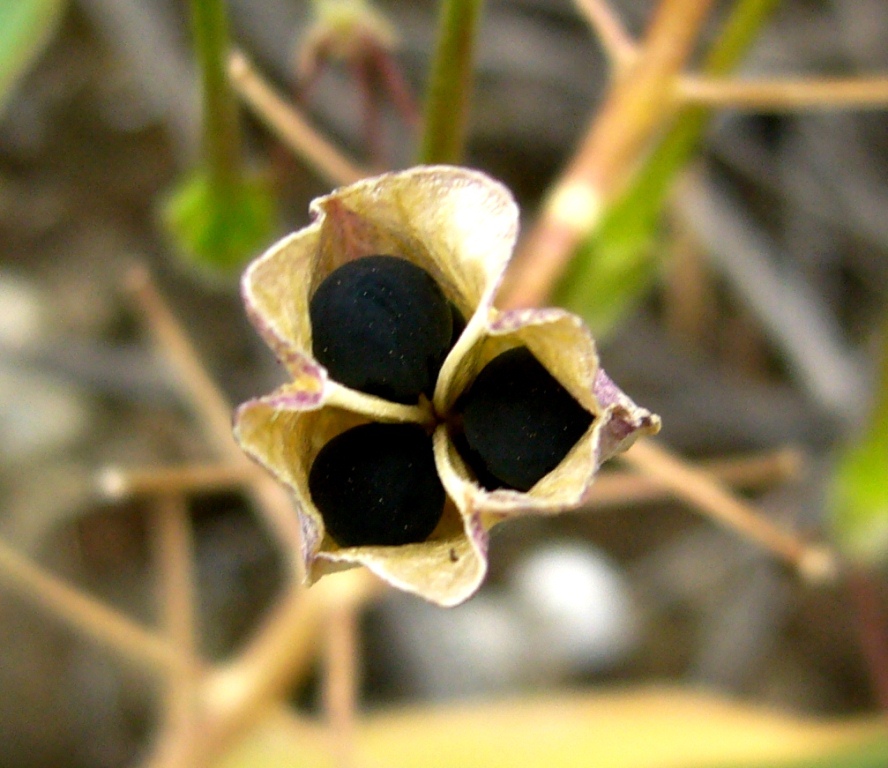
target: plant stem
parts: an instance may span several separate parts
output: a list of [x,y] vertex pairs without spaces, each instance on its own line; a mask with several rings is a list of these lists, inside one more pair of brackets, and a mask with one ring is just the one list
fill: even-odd
[[678,497],[711,519],[718,521],[768,550],[795,568],[801,577],[812,583],[822,583],[834,580],[838,571],[838,560],[832,551],[824,547],[807,543],[799,535],[782,529],[761,514],[757,509],[734,494],[708,472],[685,461],[652,439],[640,439],[625,453],[620,455],[619,460],[671,490]]
[[677,78],[694,49],[699,32],[708,15],[713,0],[661,0],[636,58],[621,77],[615,80],[602,108],[575,155],[547,196],[539,220],[522,245],[512,269],[503,299],[507,307],[536,306],[546,299],[567,266],[576,248],[600,221],[602,209],[624,190],[651,140],[674,114]]
[[[596,333],[604,334],[644,290],[656,272],[657,262],[653,247],[664,205],[678,173],[687,163],[698,146],[712,111],[699,105],[687,105],[680,108],[674,124],[649,155],[627,189],[607,207],[600,220],[587,227],[578,247],[575,240],[563,263],[568,269],[553,274],[558,283],[556,299],[559,303],[582,312]],[[704,62],[702,72],[711,77],[723,76],[736,66],[780,0],[739,0]],[[539,287],[536,295],[546,295],[555,285],[550,282]],[[589,307],[593,295],[595,318],[580,308]]]
[[356,711],[359,681],[359,650],[358,605],[354,602],[343,602],[331,606],[326,617],[326,633],[324,647],[323,699],[331,745],[331,751],[339,768],[351,768],[354,764]]
[[188,661],[168,640],[68,584],[17,552],[0,540],[0,582],[25,599],[39,607],[83,636],[88,637],[114,651],[137,666],[161,673],[180,672],[187,668]]
[[299,157],[321,177],[336,185],[350,184],[368,176],[369,172],[361,168],[330,142],[307,121],[292,104],[288,104],[262,77],[243,53],[236,51],[231,54],[229,61],[229,70],[234,87],[259,118]]
[[190,0],[192,31],[201,76],[203,96],[203,154],[211,187],[219,196],[228,197],[238,189],[242,180],[241,155],[241,139],[237,103],[227,77],[226,65],[229,48],[229,32],[224,0]]
[[483,0],[443,0],[438,23],[438,39],[427,91],[423,140],[419,159],[421,163],[459,163],[463,156],[472,78],[474,42]]
[[847,588],[852,604],[852,609],[857,626],[859,641],[867,666],[877,703],[883,712],[888,711],[888,644],[886,644],[886,632],[888,628],[885,611],[881,602],[877,579],[870,571],[856,568],[850,570],[847,576]]
[[224,460],[216,463],[196,464],[185,463],[166,466],[152,466],[128,468],[113,465],[105,467],[97,473],[95,480],[96,489],[104,499],[116,502],[136,497],[166,495],[172,493],[209,493],[237,490],[250,482],[257,474],[255,466],[241,461]]
[[[769,488],[799,477],[804,469],[805,459],[799,451],[791,448],[783,448],[771,452],[700,462],[699,468],[724,486],[736,490],[755,491]],[[640,475],[635,471],[608,470],[599,474],[584,501],[584,506],[597,508],[612,507],[623,509],[634,504],[647,504],[661,502],[677,497],[673,489],[657,481],[656,477],[650,474]]]
[[[696,147],[707,124],[712,111],[702,106],[688,106],[681,109],[675,126],[658,146],[647,162],[628,197],[632,197],[635,189],[641,188],[640,196],[649,196],[651,192],[656,192],[656,208],[659,213],[666,192],[671,188],[675,173],[685,164]],[[702,71],[709,76],[724,76],[737,65],[768,19],[780,0],[739,0],[712,49],[708,52]]]
[[[254,467],[234,441],[231,430],[231,406],[204,366],[193,344],[145,269],[134,267],[127,282],[130,294],[161,354],[175,376],[183,397],[190,406],[206,439],[225,460],[248,467]],[[301,532],[287,492],[268,474],[257,467],[245,489],[287,560],[293,564],[294,577],[301,573]]]
[[782,80],[732,80],[704,77],[686,77],[680,81],[680,92],[683,99],[700,105],[761,112],[786,112],[806,110],[867,109],[884,109],[888,102],[888,77],[875,76],[866,78],[809,80],[798,79]]
[[151,517],[151,529],[158,575],[156,591],[161,623],[170,643],[177,648],[188,663],[185,669],[172,671],[166,675],[159,736],[161,744],[176,741],[176,735],[183,732],[193,732],[198,723],[197,698],[199,680],[197,659],[199,655],[195,620],[197,599],[194,569],[194,550],[191,526],[186,500],[180,493],[167,493],[154,501]]
[[629,65],[637,53],[637,48],[634,41],[625,29],[615,11],[606,0],[575,0],[575,5],[585,18],[596,34],[600,43],[612,66],[619,71]]

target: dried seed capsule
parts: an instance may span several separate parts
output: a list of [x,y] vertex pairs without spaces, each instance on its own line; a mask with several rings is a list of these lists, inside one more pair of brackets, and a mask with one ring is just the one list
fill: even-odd
[[463,316],[455,304],[449,301],[449,307],[451,312],[452,326],[452,330],[451,339],[448,347],[448,351],[453,347],[466,327],[466,322]]
[[321,283],[310,302],[314,355],[327,369],[333,379],[355,389],[400,403],[415,404],[422,392],[431,397],[439,369],[451,344],[453,320],[450,305],[437,283],[426,271],[403,258],[385,254],[356,259],[337,268]]
[[490,490],[503,487],[526,491],[557,466],[588,428],[593,418],[524,346],[500,354],[484,367],[458,405],[463,417],[462,453],[481,484]]
[[436,471],[431,439],[422,428],[414,424],[391,424],[369,423],[345,431],[328,442],[318,454],[309,472],[309,488],[312,499],[321,513],[328,533],[341,546],[398,545],[424,541],[435,528],[443,512],[445,493]]

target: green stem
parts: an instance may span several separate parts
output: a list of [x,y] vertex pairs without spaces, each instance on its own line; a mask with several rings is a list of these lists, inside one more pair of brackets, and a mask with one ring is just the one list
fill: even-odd
[[[726,22],[722,32],[705,59],[703,70],[709,76],[722,76],[732,71],[739,63],[781,0],[739,0]],[[661,177],[663,188],[658,190],[661,200],[671,186],[675,173],[684,166],[698,145],[711,116],[711,110],[703,107],[685,107],[680,112],[675,126],[654,152],[642,173],[639,183],[644,186],[644,176]]]
[[873,406],[860,435],[840,452],[831,481],[828,508],[837,544],[850,561],[865,569],[883,567],[888,558],[885,547],[888,540],[888,485],[885,481],[885,468],[888,464],[888,312],[882,319],[880,347],[877,351],[877,377]]
[[[584,315],[595,333],[602,334],[611,329],[627,309],[643,295],[659,266],[653,246],[665,202],[679,172],[693,156],[708,125],[712,110],[704,107],[690,106],[680,109],[673,126],[652,152],[625,193],[607,209],[598,227],[580,246],[556,293],[556,301]],[[703,70],[707,75],[720,76],[729,73],[739,62],[778,4],[780,0],[738,0],[703,65]]]
[[[671,189],[675,174],[686,164],[697,147],[711,116],[711,110],[704,107],[691,106],[681,109],[675,125],[650,156],[632,188],[655,203],[658,215],[667,192]],[[778,4],[780,0],[740,0],[734,8],[715,44],[706,57],[703,70],[707,75],[720,76],[727,74],[736,67]],[[656,195],[651,199],[652,191]]]
[[190,0],[192,28],[196,53],[201,74],[203,94],[203,152],[210,186],[218,194],[227,195],[237,190],[242,180],[241,153],[241,140],[237,102],[227,77],[226,62],[230,47],[227,15],[223,0]]
[[443,0],[438,23],[438,38],[426,98],[424,134],[420,155],[420,163],[459,163],[463,155],[472,80],[474,42],[483,0]]
[[735,6],[715,44],[706,57],[704,71],[710,75],[725,75],[735,68],[757,37],[762,28],[781,0],[740,0]]

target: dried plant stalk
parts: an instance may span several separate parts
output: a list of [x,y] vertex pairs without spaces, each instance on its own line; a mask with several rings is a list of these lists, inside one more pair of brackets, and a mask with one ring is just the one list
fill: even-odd
[[831,581],[838,574],[838,562],[834,553],[824,547],[807,544],[798,536],[778,528],[759,512],[733,495],[716,480],[703,470],[696,468],[670,453],[667,449],[651,440],[638,440],[634,447],[621,456],[621,460],[668,487],[679,497],[706,515],[736,530],[752,541],[756,542],[793,566],[805,578],[813,582]]
[[790,112],[806,110],[867,109],[883,110],[888,105],[888,76],[860,77],[851,79],[783,80],[778,79],[749,80],[718,79],[687,75],[679,81],[679,95],[684,102],[708,106],[762,112]]
[[243,53],[236,51],[230,56],[229,71],[235,89],[260,119],[265,122],[286,145],[324,179],[335,185],[349,184],[369,174],[347,157],[321,134],[313,128],[294,106],[282,99],[262,77]]
[[24,599],[38,606],[79,633],[112,650],[133,664],[162,674],[180,672],[187,667],[187,661],[171,643],[127,617],[73,587],[63,580],[47,572],[0,540],[0,580]]
[[175,374],[207,440],[221,456],[255,470],[252,481],[247,488],[248,493],[286,558],[292,563],[294,576],[301,573],[301,561],[297,555],[301,548],[301,533],[286,492],[271,477],[252,466],[234,441],[231,431],[231,406],[203,366],[194,347],[151,279],[149,274],[145,269],[137,268],[130,273],[128,285],[160,352]]
[[676,107],[676,80],[694,48],[699,31],[708,15],[712,0],[664,0],[658,6],[648,32],[631,66],[613,85],[582,144],[545,199],[539,219],[521,246],[501,295],[501,303],[508,307],[537,306],[545,300],[580,240],[598,220],[604,203],[614,197],[626,182],[653,137]]
[[627,32],[623,26],[616,12],[606,0],[575,0],[575,4],[595,32],[604,51],[609,58],[612,65],[618,70],[624,70],[634,59],[637,52],[636,43]]

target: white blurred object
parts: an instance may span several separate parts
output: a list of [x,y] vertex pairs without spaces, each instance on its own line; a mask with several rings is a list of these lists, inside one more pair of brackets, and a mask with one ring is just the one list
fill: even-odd
[[429,699],[445,699],[504,692],[561,681],[567,676],[606,670],[626,658],[636,643],[638,623],[628,587],[618,566],[598,550],[587,545],[569,542],[550,544],[521,560],[512,572],[504,589],[487,587],[464,605],[445,610],[402,594],[392,594],[379,606],[385,627],[385,649],[393,655],[387,660],[400,680],[399,688],[409,690],[411,695]]
[[0,364],[0,463],[19,465],[64,448],[82,435],[88,423],[88,409],[84,400],[73,387],[38,374],[30,373]]
[[510,608],[509,601],[495,593],[488,592],[477,595],[467,603],[451,609],[443,609],[402,594],[393,594],[383,607],[387,627],[396,657],[393,661],[411,694],[430,699],[451,699],[515,689],[522,677],[527,659],[522,628]]
[[46,297],[30,283],[23,279],[5,272],[0,272],[0,462],[17,466],[66,447],[82,434],[88,422],[87,404],[77,389],[66,382],[29,370],[4,357],[3,350],[15,352],[39,341],[46,331]]
[[637,640],[638,623],[629,588],[619,567],[600,551],[588,545],[565,542],[550,544],[530,554],[515,567],[509,579],[516,609],[523,620],[535,662],[547,676],[598,671],[610,668],[627,657]]
[[34,286],[25,280],[7,272],[0,271],[0,345],[10,347],[19,347],[35,342],[45,329],[45,299]]

